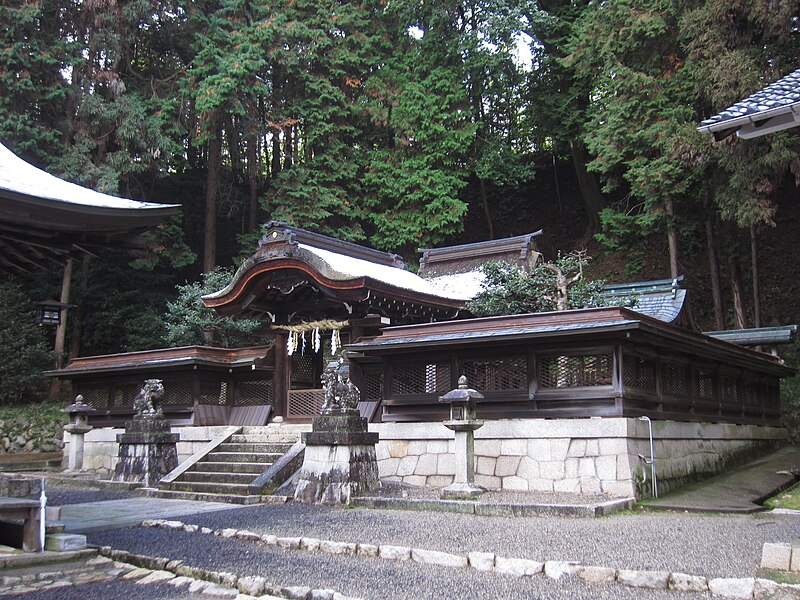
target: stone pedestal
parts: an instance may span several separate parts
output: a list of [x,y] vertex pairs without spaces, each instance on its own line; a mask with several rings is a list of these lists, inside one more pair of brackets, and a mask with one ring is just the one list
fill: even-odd
[[455,471],[454,482],[441,490],[440,496],[444,499],[465,499],[479,497],[486,489],[474,483],[474,431],[484,424],[480,421],[445,421],[444,425],[455,432],[454,454],[455,458]]
[[80,424],[69,424],[64,427],[65,431],[70,434],[70,439],[67,471],[83,471],[84,447],[84,437],[87,432],[93,429],[91,426]]
[[321,415],[314,419],[311,432],[303,434],[303,440],[306,445],[303,465],[298,475],[294,498],[298,501],[308,503],[347,504],[352,496],[365,493],[380,486],[375,449],[379,434],[367,432],[367,421],[354,410],[343,410]]
[[177,450],[178,433],[171,433],[170,423],[160,414],[136,415],[133,420],[126,423],[125,433],[116,435],[119,446],[118,460],[112,480],[117,481],[141,483],[146,487],[155,487],[161,478],[178,466]]

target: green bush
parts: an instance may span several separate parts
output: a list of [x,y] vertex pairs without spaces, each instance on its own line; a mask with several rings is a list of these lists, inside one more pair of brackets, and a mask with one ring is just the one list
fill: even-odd
[[253,334],[262,325],[257,319],[222,317],[215,310],[204,307],[201,296],[223,289],[232,280],[232,273],[228,270],[217,268],[203,276],[203,281],[177,286],[178,298],[173,302],[168,302],[165,318],[165,327],[164,342],[171,347],[190,345],[202,345],[220,347],[239,347],[258,344],[262,341]]
[[42,399],[45,393],[44,371],[53,367],[54,356],[47,341],[43,329],[35,324],[35,309],[33,303],[16,282],[7,279],[0,288],[0,404],[14,404]]

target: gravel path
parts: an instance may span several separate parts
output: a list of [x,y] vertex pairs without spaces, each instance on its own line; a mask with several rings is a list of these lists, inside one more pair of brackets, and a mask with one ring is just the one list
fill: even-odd
[[347,557],[282,549],[268,545],[206,535],[147,528],[128,528],[90,535],[91,542],[139,553],[151,553],[157,548],[157,554],[180,559],[193,566],[245,575],[261,575],[272,583],[287,586],[296,585],[334,589],[344,594],[369,599],[418,600],[428,598],[490,599],[501,598],[567,598],[579,600],[629,599],[686,600],[704,598],[698,594],[680,594],[673,592],[630,589],[619,585],[588,585],[572,577],[555,581],[543,576],[517,578],[467,569],[463,570],[406,562],[394,562],[375,558]]
[[505,518],[426,512],[324,508],[290,503],[285,505],[260,506],[188,516],[180,520],[216,529],[234,528],[289,537],[302,536],[349,542],[395,544],[465,554],[471,551],[485,551],[504,556],[545,560],[574,560],[585,564],[617,568],[678,571],[710,577],[751,577],[759,563],[762,544],[766,542],[790,542],[800,538],[800,516],[764,514],[750,516],[728,515],[700,515],[688,513],[632,513],[596,519],[548,517],[538,518]]

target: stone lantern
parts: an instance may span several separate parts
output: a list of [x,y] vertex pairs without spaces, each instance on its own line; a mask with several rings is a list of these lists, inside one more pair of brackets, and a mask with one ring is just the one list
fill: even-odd
[[474,483],[474,431],[483,426],[484,422],[476,419],[476,400],[485,397],[476,390],[469,388],[466,377],[462,375],[459,379],[457,388],[440,397],[438,401],[450,403],[450,420],[443,422],[444,426],[455,432],[455,475],[453,484],[442,489],[441,498],[473,498],[487,491]]
[[88,432],[93,429],[88,423],[88,417],[90,413],[95,412],[94,408],[84,403],[82,395],[78,395],[73,404],[62,410],[69,415],[69,423],[64,426],[64,430],[70,434],[70,444],[68,462],[68,471],[79,471],[83,469],[84,447],[84,435]]

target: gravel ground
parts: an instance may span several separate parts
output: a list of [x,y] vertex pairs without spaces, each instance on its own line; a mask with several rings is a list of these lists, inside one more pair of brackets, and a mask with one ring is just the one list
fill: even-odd
[[154,548],[158,548],[157,554],[171,558],[180,558],[188,564],[214,570],[234,572],[238,575],[261,575],[272,583],[285,586],[296,585],[334,589],[344,594],[367,599],[418,600],[426,598],[492,599],[497,598],[567,598],[579,600],[631,599],[676,600],[699,599],[705,597],[698,594],[680,594],[673,592],[629,589],[619,585],[587,585],[572,577],[554,581],[543,576],[516,578],[471,570],[459,570],[407,562],[396,562],[372,558],[334,556],[325,554],[286,550],[267,545],[207,535],[147,528],[128,528],[90,535],[90,541],[138,553],[152,553]]
[[339,541],[400,545],[465,554],[471,551],[493,552],[503,556],[547,560],[574,560],[588,565],[645,570],[669,570],[710,577],[751,577],[758,566],[763,542],[790,542],[800,538],[800,516],[763,513],[751,516],[727,515],[702,515],[687,513],[629,513],[596,519],[551,517],[531,518],[488,517],[445,513],[356,509],[338,509],[290,503],[284,505],[260,506],[188,516],[180,520],[217,529],[234,528],[289,537],[302,536]]
[[82,487],[48,481],[45,489],[48,500],[47,501],[48,506],[60,506],[93,502],[122,499],[136,496],[133,492],[120,492]]

